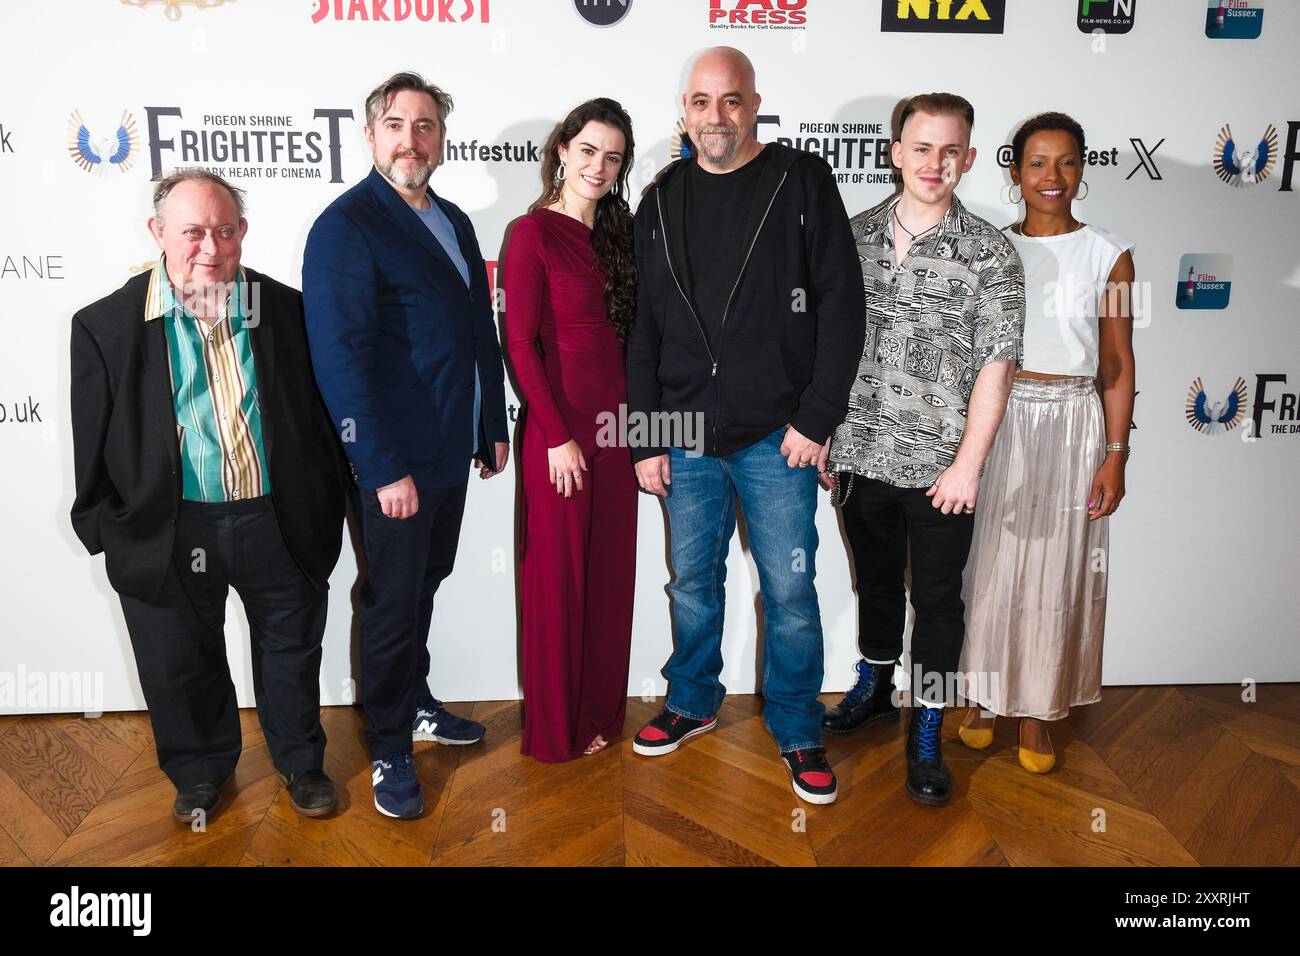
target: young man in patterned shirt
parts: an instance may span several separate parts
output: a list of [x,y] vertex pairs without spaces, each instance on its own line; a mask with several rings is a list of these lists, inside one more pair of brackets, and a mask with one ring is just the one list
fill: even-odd
[[896,716],[891,676],[901,652],[905,618],[904,572],[910,549],[913,626],[911,690],[915,700],[907,738],[907,793],[922,804],[941,805],[950,800],[950,779],[939,748],[943,707],[955,694],[955,675],[964,635],[963,572],[970,547],[981,471],[1005,410],[1013,377],[1021,361],[1025,303],[1023,267],[1010,241],[995,227],[965,209],[953,192],[977,154],[969,145],[974,108],[960,95],[934,93],[913,97],[905,107],[891,157],[902,173],[904,192],[851,219],[862,269],[867,309],[866,341],[847,416],[823,456],[824,481],[835,489],[855,562],[859,601],[858,680],[841,703],[827,712],[822,728],[830,733],[849,733],[879,717]]

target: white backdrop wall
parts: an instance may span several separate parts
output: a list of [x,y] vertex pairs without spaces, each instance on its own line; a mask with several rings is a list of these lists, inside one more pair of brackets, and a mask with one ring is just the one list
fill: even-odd
[[[637,139],[636,191],[668,160],[684,62],[695,50],[721,42],[741,47],[755,61],[763,108],[759,136],[829,153],[850,215],[886,197],[889,171],[876,164],[892,110],[904,95],[933,89],[960,91],[976,105],[973,143],[980,153],[959,194],[977,213],[1003,226],[1016,216],[998,197],[1008,180],[998,149],[1027,115],[1049,108],[1070,112],[1098,151],[1076,214],[1135,240],[1142,313],[1135,335],[1139,387],[1127,497],[1113,521],[1105,673],[1106,684],[1300,680],[1295,487],[1300,460],[1300,193],[1288,189],[1300,123],[1296,55],[1300,4],[1270,0],[1259,39],[1208,39],[1205,0],[1139,0],[1132,30],[1099,38],[1079,30],[1075,0],[1007,0],[1004,32],[991,34],[881,32],[881,0],[634,0],[616,25],[598,28],[579,15],[573,0],[453,0],[449,3],[250,0],[6,3],[0,13],[0,713],[134,709],[144,706],[120,609],[99,557],[89,558],[73,535],[68,516],[74,482],[67,396],[69,318],[80,307],[118,287],[158,254],[144,224],[155,166],[216,165],[249,192],[244,263],[299,285],[302,247],[311,221],[371,164],[361,131],[363,96],[386,75],[413,68],[453,93],[447,158],[431,185],[469,212],[488,257],[539,189],[536,153],[555,120],[594,94],[617,97],[632,114]],[[515,474],[472,484],[455,572],[438,596],[431,643],[435,692],[449,701],[519,696],[513,538]],[[671,648],[664,517],[658,500],[642,495],[630,694],[664,693],[659,671]],[[857,630],[848,556],[833,508],[823,496],[817,577],[827,644],[826,690],[848,684]],[[724,682],[732,693],[755,689],[757,579],[752,560],[733,542],[728,575]],[[321,683],[325,703],[351,701],[354,564],[348,545],[333,577]],[[1267,180],[1238,189],[1217,179],[1211,162],[1218,130],[1230,122],[1239,146],[1278,130],[1277,160]],[[67,149],[74,111],[96,137],[110,136],[125,119],[134,129],[129,168],[80,169]],[[1212,402],[1226,398],[1241,377],[1246,398],[1243,423],[1214,435],[1188,426],[1185,409],[1190,384],[1200,377]],[[1231,271],[1226,309],[1182,309],[1174,305],[1188,265],[1221,281]],[[232,595],[226,637],[242,705],[252,705],[247,628]],[[804,14],[802,28],[710,26],[711,17],[767,8]],[[212,153],[231,134],[250,145],[232,161]],[[1194,260],[1205,253],[1231,256],[1209,271]]]

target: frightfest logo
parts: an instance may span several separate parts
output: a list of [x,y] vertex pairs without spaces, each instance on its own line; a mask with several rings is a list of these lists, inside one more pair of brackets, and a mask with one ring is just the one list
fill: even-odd
[[838,184],[883,184],[892,185],[901,183],[901,175],[893,166],[890,151],[892,141],[888,120],[880,117],[876,122],[814,119],[799,119],[782,128],[782,119],[780,114],[760,114],[757,119],[755,136],[762,125],[776,126],[774,142],[821,157],[831,166]]
[[1216,174],[1224,183],[1236,187],[1245,187],[1264,181],[1272,172],[1276,164],[1278,152],[1278,136],[1275,128],[1271,123],[1257,143],[1245,142],[1238,144],[1234,139],[1230,125],[1225,124],[1218,133],[1213,154],[1213,166]]
[[1206,37],[1213,39],[1256,39],[1261,35],[1264,12],[1262,0],[1208,0],[1205,25]]
[[352,109],[316,108],[308,121],[291,114],[265,114],[203,113],[197,126],[186,123],[181,108],[172,106],[145,106],[152,181],[162,178],[164,168],[202,166],[230,179],[326,179],[332,183],[341,183],[341,121],[355,119]]
[[[1250,411],[1250,424],[1243,434],[1243,440],[1253,442],[1268,436],[1300,436],[1300,394],[1285,389],[1289,376],[1284,372],[1255,373],[1254,403]],[[1189,424],[1201,434],[1214,435],[1233,430],[1245,420],[1248,398],[1244,379],[1238,376],[1231,391],[1225,395],[1221,392],[1207,392],[1200,376],[1191,383],[1186,402],[1186,417]],[[1265,413],[1271,413],[1269,423],[1265,423]]]
[[131,113],[124,110],[117,124],[116,130],[109,134],[111,126],[97,127],[94,131],[86,125],[78,111],[71,113],[68,123],[68,153],[73,162],[85,171],[97,176],[107,175],[109,170],[115,169],[123,173],[129,170],[134,163],[139,146],[139,139],[136,125]]

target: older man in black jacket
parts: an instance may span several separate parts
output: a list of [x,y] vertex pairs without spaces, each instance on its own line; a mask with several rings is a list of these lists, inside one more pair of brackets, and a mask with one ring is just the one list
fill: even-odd
[[[683,96],[685,124],[697,156],[669,166],[643,196],[637,215],[638,319],[628,344],[629,438],[641,488],[665,497],[672,538],[674,651],[663,672],[671,684],[666,708],[634,740],[635,751],[649,756],[671,752],[685,739],[712,729],[726,689],[720,682],[725,561],[736,518],[736,500],[743,505],[765,611],[764,715],[801,800],[833,803],[838,787],[821,745],[822,633],[815,586],[817,472],[825,462],[824,445],[843,418],[864,338],[864,295],[852,234],[830,167],[819,157],[776,144],[759,144],[752,135],[760,102],[750,61],[735,48],[705,50],[692,64]],[[636,448],[638,433],[656,437]]]
[[249,619],[255,696],[267,745],[298,812],[315,817],[334,807],[334,786],[323,770],[325,736],[319,720],[319,672],[329,576],[340,552],[344,510],[343,458],[311,373],[301,293],[239,264],[245,230],[242,193],[211,172],[186,169],[157,183],[149,228],[164,253],[154,268],[73,316],[71,398],[76,488],[72,512],[74,529],[91,554],[105,552],[108,577],[121,600],[153,729],[160,766],[178,789],[172,817],[185,824],[214,814],[241,752],[241,727],[223,639],[228,587],[238,591]]

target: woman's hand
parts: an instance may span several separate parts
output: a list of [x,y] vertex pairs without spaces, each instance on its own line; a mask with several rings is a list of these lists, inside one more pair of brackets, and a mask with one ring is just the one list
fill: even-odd
[[589,470],[577,441],[571,439],[563,445],[548,449],[549,477],[557,492],[567,498],[572,497],[574,490],[581,492],[583,488],[582,473]]
[[1112,452],[1107,455],[1094,478],[1088,500],[1088,516],[1090,521],[1113,514],[1116,510],[1125,493],[1124,475],[1127,456],[1124,452]]

